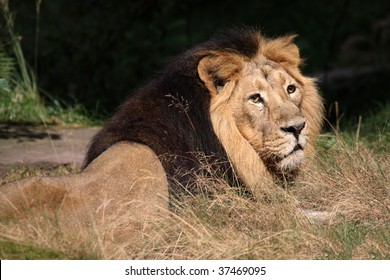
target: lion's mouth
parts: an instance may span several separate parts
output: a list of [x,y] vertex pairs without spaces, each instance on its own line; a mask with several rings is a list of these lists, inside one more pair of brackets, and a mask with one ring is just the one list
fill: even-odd
[[288,157],[294,153],[298,151],[303,150],[303,147],[299,144],[295,145],[295,146],[292,151],[282,158],[286,158]]
[[305,147],[298,143],[287,153],[283,154],[273,154],[269,156],[263,158],[266,165],[279,171],[291,171],[297,169],[303,161],[304,157],[304,153],[303,152],[304,148]]
[[288,153],[283,156],[275,157],[274,160],[274,166],[275,166],[277,170],[284,172],[289,172],[294,170],[298,168],[302,162],[304,158],[303,149],[304,149],[302,145],[300,144],[296,144],[292,150]]
[[303,149],[304,149],[302,145],[298,143],[294,147],[290,152],[283,154],[270,153],[266,153],[260,154],[266,161],[274,162],[278,162],[289,157],[290,156],[299,151],[303,151]]

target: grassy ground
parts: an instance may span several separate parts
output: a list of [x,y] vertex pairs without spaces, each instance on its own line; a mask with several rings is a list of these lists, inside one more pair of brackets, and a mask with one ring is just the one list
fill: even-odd
[[[92,231],[82,234],[76,239],[64,238],[60,226],[52,219],[43,214],[23,221],[9,220],[0,222],[0,258],[5,259],[46,258],[85,259],[121,259],[125,258],[150,259],[390,259],[390,161],[390,142],[382,143],[383,139],[379,138],[368,145],[361,141],[351,140],[355,137],[332,134],[323,134],[319,142],[317,163],[304,172],[300,180],[293,185],[284,188],[274,185],[264,200],[254,201],[242,196],[223,181],[216,178],[199,178],[198,187],[212,192],[211,198],[201,195],[183,197],[172,210],[170,217],[145,224],[127,238],[118,240],[114,237],[116,230],[123,230],[123,221],[131,218],[131,212],[121,217],[106,217],[104,221],[97,221]],[[31,170],[19,166],[7,173],[2,182],[31,175],[64,174],[75,172],[73,168],[60,167],[49,170],[36,169]],[[311,211],[309,220],[302,210]],[[380,144],[380,152],[375,149]]]

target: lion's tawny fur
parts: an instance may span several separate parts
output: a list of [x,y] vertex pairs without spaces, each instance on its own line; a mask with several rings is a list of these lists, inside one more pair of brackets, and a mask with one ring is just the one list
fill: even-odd
[[81,173],[58,177],[38,177],[25,179],[4,185],[0,187],[0,219],[5,219],[15,217],[22,220],[30,215],[38,212],[44,215],[55,215],[65,234],[75,236],[80,230],[89,228],[92,232],[95,221],[114,214],[126,213],[130,222],[142,223],[146,220],[155,218],[158,213],[164,214],[164,209],[168,209],[168,186],[165,172],[159,160],[151,149],[141,144],[121,142],[110,148],[105,152]]

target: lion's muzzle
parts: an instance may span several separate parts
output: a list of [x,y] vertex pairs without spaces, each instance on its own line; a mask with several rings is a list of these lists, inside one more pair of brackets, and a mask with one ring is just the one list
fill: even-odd
[[291,134],[298,140],[301,133],[304,128],[305,128],[306,122],[304,118],[300,118],[290,122],[289,122],[287,127],[281,127],[280,130],[284,133]]

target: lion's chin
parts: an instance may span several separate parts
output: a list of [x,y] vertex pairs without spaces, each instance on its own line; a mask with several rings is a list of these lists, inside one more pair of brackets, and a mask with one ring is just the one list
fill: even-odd
[[276,164],[277,168],[279,171],[284,172],[290,172],[295,170],[299,168],[302,164],[304,160],[304,154],[303,150],[297,150],[286,157],[284,158]]

